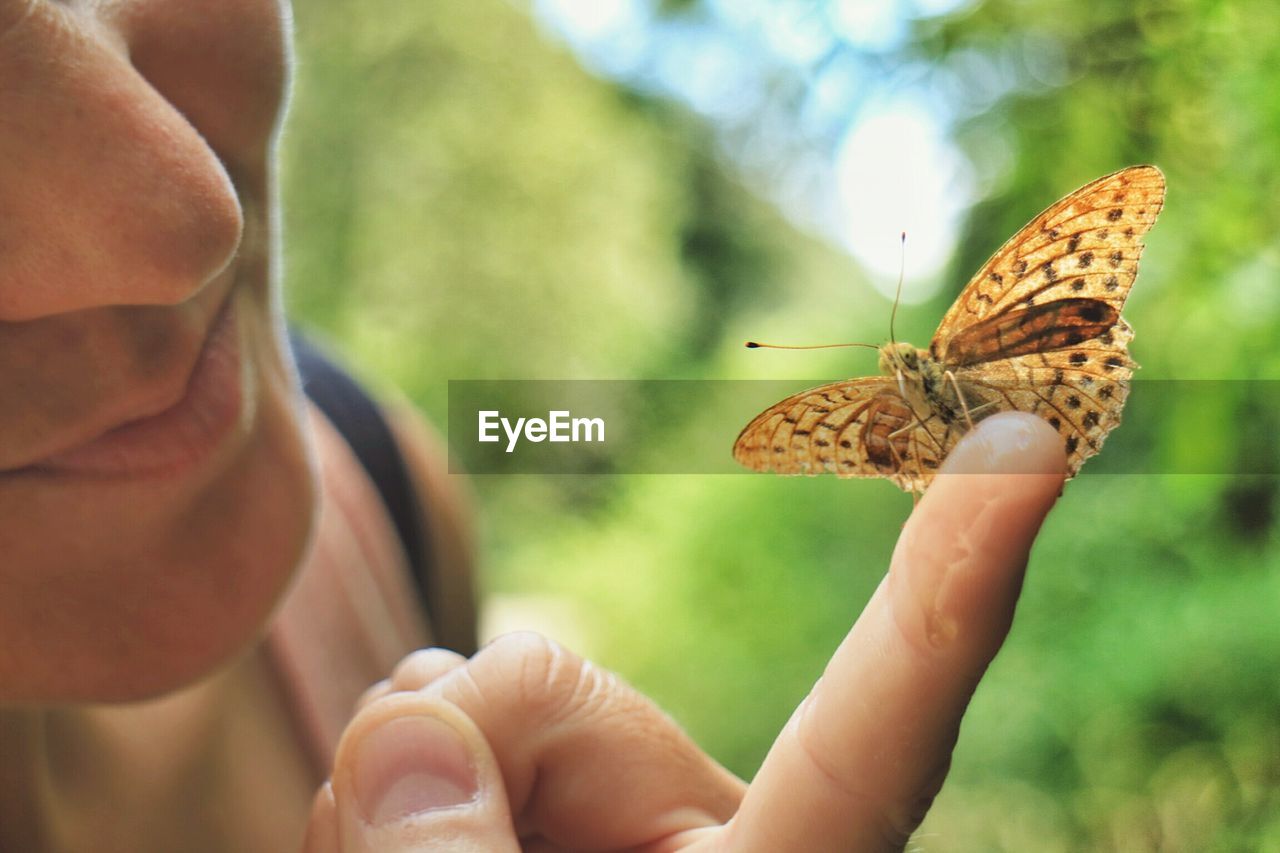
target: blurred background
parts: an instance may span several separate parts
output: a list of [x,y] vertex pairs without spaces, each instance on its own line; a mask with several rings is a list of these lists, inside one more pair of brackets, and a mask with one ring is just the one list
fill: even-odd
[[[373,387],[402,390],[444,429],[447,379],[806,379],[875,373],[875,354],[857,350],[786,353],[743,350],[744,338],[797,343],[885,340],[903,229],[909,233],[898,337],[923,345],[953,297],[987,256],[1041,208],[1088,180],[1138,162],[1159,164],[1170,189],[1128,308],[1142,379],[1280,379],[1280,187],[1274,163],[1280,131],[1280,7],[1268,0],[1066,3],[1044,0],[472,0],[466,3],[298,0],[296,89],[283,145],[287,295],[294,318],[334,342]],[[948,784],[911,847],[917,850],[1280,850],[1280,570],[1276,477],[1150,474],[1083,477],[1070,484],[1036,545],[1015,627],[968,714]],[[747,778],[881,578],[911,499],[886,482],[749,476],[483,477],[474,479],[489,629],[540,628],[618,672],[661,703],[720,761]],[[1245,380],[1218,405],[1191,407],[1140,437],[1172,458],[1276,457],[1280,427]],[[681,418],[652,432],[654,451],[681,439]]]

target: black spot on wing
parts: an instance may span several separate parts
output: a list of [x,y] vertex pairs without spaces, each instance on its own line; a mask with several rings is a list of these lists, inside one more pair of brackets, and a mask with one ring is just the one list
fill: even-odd
[[1078,312],[1078,316],[1082,319],[1091,324],[1099,323],[1107,314],[1109,309],[1113,311],[1106,303],[1094,300],[1085,300],[1086,304],[1080,306]]

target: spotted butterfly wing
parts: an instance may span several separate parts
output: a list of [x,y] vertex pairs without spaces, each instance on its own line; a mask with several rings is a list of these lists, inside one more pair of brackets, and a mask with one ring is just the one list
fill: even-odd
[[1166,188],[1163,174],[1154,166],[1134,166],[1093,181],[1048,208],[999,249],[969,282],[942,320],[929,348],[953,373],[961,390],[976,401],[992,402],[988,412],[1014,409],[1038,414],[1063,435],[1070,477],[1075,475],[1085,460],[1098,452],[1108,432],[1119,424],[1135,364],[1126,350],[1134,332],[1120,314],[1136,278],[1145,238],[1162,207]]
[[887,477],[907,491],[922,491],[927,482],[919,472],[937,470],[943,455],[922,430],[912,427],[916,419],[907,401],[900,395],[896,380],[891,377],[866,377],[828,384],[789,397],[762,412],[743,429],[734,446],[734,458],[748,468],[785,474],[814,474],[829,472],[846,477]]

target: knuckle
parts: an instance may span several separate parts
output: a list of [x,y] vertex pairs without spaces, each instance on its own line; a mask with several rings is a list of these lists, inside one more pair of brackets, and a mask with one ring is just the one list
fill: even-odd
[[798,716],[795,735],[805,761],[818,778],[838,794],[850,801],[867,800],[867,793],[860,788],[833,756],[838,755],[838,751],[830,749],[818,728],[814,723],[814,716],[808,712],[814,698],[811,693],[804,701],[804,707]]
[[592,664],[550,639],[535,632],[516,632],[498,637],[480,652],[475,662],[480,671],[490,671],[495,678],[513,686],[517,692],[515,698],[528,711],[544,721],[553,721],[594,711],[608,703],[617,683],[616,677]]
[[796,737],[801,753],[820,783],[829,787],[841,801],[851,807],[851,811],[870,823],[873,830],[889,849],[904,848],[919,825],[928,807],[917,798],[909,803],[898,803],[892,791],[866,787],[866,781],[858,778],[839,762],[840,751],[830,748],[814,724],[812,715],[802,712],[798,718]]
[[484,647],[477,656],[478,660],[497,665],[505,669],[516,669],[524,676],[535,679],[554,668],[555,661],[564,651],[556,642],[539,633],[532,631],[516,631],[498,636]]

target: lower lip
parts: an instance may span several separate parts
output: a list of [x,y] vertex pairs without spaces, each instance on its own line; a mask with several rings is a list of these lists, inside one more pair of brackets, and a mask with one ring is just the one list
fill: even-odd
[[50,456],[34,467],[44,471],[117,478],[164,477],[178,475],[208,457],[226,438],[240,417],[243,404],[240,341],[234,298],[230,298],[215,319],[189,380],[184,397],[168,410],[117,427],[80,446]]

